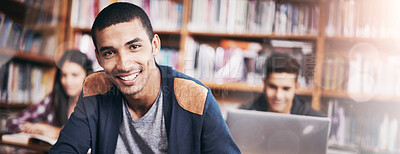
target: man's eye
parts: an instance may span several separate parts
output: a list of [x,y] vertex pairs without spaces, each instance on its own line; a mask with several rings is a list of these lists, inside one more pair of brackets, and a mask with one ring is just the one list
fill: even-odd
[[290,90],[292,88],[288,87],[284,87],[283,89],[286,91]]
[[134,50],[140,47],[139,45],[131,45],[130,48],[132,50]]
[[115,51],[111,50],[109,51],[107,51],[103,52],[103,56],[107,57],[112,55],[115,54]]

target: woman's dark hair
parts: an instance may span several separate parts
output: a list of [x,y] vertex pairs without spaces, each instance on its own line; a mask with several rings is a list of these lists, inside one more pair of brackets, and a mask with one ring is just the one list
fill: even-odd
[[71,62],[78,64],[85,70],[86,74],[87,75],[88,75],[93,71],[92,66],[92,62],[86,55],[81,52],[77,50],[67,50],[61,58],[57,63],[58,68],[56,72],[52,96],[52,103],[54,110],[55,115],[54,120],[54,125],[57,126],[61,127],[65,124],[68,119],[69,99],[69,97],[64,90],[64,89],[61,83],[61,79],[62,73],[61,69],[64,63],[68,61]]

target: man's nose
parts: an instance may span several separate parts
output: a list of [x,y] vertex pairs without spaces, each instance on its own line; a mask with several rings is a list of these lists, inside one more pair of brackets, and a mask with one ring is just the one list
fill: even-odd
[[126,72],[130,70],[131,66],[133,63],[133,59],[132,59],[128,56],[126,55],[128,54],[120,53],[119,56],[119,60],[117,62],[117,68],[118,70]]
[[283,90],[281,89],[277,89],[276,93],[276,97],[280,99],[283,97]]

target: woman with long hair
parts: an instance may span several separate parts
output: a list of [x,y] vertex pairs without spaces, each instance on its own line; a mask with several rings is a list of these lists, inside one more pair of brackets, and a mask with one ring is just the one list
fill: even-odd
[[14,133],[19,132],[23,132],[37,134],[41,134],[53,138],[57,138],[62,127],[66,122],[73,111],[82,89],[83,82],[87,75],[92,72],[92,62],[86,55],[77,50],[70,50],[65,52],[61,59],[57,63],[58,68],[55,77],[54,85],[52,93],[43,100],[7,120],[6,126],[9,132]]

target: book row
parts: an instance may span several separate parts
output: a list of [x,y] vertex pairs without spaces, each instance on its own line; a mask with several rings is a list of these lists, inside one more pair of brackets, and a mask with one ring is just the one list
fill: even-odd
[[397,104],[383,105],[380,103],[374,103],[356,104],[354,103],[336,99],[330,99],[328,102],[328,115],[331,119],[331,132],[329,142],[330,144],[343,145],[347,145],[354,148],[359,149],[371,148],[375,151],[382,151],[379,153],[398,153],[400,150],[400,133],[399,122],[400,116],[393,107],[398,106]]
[[101,9],[105,7],[109,4],[115,2],[121,1],[128,2],[135,4],[144,9],[150,18],[154,30],[179,30],[181,26],[182,16],[182,4],[172,0],[110,0],[73,0],[72,3],[71,18],[71,22],[70,24],[72,27],[89,28],[91,27],[96,15],[98,14]]
[[27,63],[19,63],[11,61],[1,66],[0,71],[0,102],[5,103],[36,103],[40,101],[51,91],[54,79],[53,74],[50,70]]
[[54,55],[54,51],[56,42],[55,35],[46,36],[39,32],[35,31],[31,28],[15,22],[8,17],[4,14],[0,12],[0,47],[10,49],[10,50],[36,54],[43,55],[48,57],[52,57]]
[[319,8],[317,3],[301,3],[280,2],[272,0],[211,0],[207,1],[199,0],[193,0],[192,2],[190,20],[188,27],[190,31],[227,33],[249,33],[264,34],[291,35],[317,34],[318,28]]
[[338,36],[361,37],[396,37],[400,34],[400,30],[398,27],[400,26],[400,22],[397,18],[400,14],[400,10],[396,7],[400,6],[400,1],[394,0],[383,0],[379,1],[371,0],[333,0],[328,2],[327,13],[328,13],[326,27],[325,31],[328,36]]
[[314,69],[315,61],[311,44],[304,42],[273,40],[267,43],[252,42],[222,39],[218,44],[206,44],[189,37],[186,41],[186,53],[184,61],[184,73],[204,81],[220,83],[229,82],[244,82],[251,85],[263,85],[262,81],[265,72],[264,67],[265,62],[269,55],[275,52],[282,52],[291,56],[297,60],[301,67],[300,70],[298,80],[301,89],[308,89],[312,88],[312,81],[314,74]]
[[56,26],[58,23],[60,19],[61,13],[59,8],[62,7],[62,0],[53,0],[49,1],[39,0],[26,0],[23,2],[28,8],[25,17],[25,24],[32,25],[39,25]]
[[350,52],[346,54],[336,54],[332,53],[325,58],[324,63],[323,70],[322,89],[330,91],[345,91],[356,94],[368,94],[372,96],[376,94],[388,96],[400,96],[400,80],[398,80],[400,73],[396,71],[399,66],[400,68],[400,56],[397,54],[385,54],[385,51],[372,53],[363,50],[358,52]]

